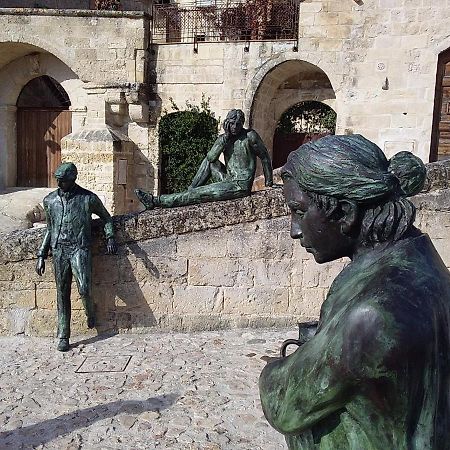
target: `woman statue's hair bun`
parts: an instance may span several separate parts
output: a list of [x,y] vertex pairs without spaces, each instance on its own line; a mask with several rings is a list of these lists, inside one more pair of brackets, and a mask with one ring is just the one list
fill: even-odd
[[417,194],[423,189],[426,178],[426,167],[420,158],[407,151],[403,151],[396,154],[390,159],[388,171],[397,177],[399,181],[402,194],[406,197],[409,197]]

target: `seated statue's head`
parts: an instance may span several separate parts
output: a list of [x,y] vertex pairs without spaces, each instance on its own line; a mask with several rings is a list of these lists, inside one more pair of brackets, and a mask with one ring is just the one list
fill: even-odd
[[291,226],[291,236],[295,239],[300,239],[301,245],[312,254],[317,262],[322,263],[347,256],[351,258],[363,247],[373,247],[380,243],[398,241],[412,230],[415,217],[415,207],[406,197],[414,195],[422,190],[426,176],[426,169],[421,160],[409,152],[400,152],[388,161],[380,148],[360,135],[328,136],[314,142],[309,142],[290,154],[287,162],[282,169],[282,176],[284,183],[284,194],[292,213]]
[[242,110],[238,109],[231,109],[228,113],[224,122],[223,127],[225,132],[232,135],[239,135],[242,129],[245,122],[245,116]]

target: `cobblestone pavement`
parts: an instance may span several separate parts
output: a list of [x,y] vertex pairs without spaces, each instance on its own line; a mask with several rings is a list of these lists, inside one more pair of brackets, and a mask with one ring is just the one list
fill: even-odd
[[283,438],[265,422],[260,405],[258,391],[258,378],[268,356],[276,356],[282,340],[295,337],[295,330],[259,330],[252,329],[196,333],[147,334],[143,335],[120,334],[106,337],[74,338],[75,347],[66,354],[55,351],[55,340],[46,338],[14,337],[0,337],[0,449],[52,449],[65,450],[88,449],[108,449],[267,450],[286,449]]

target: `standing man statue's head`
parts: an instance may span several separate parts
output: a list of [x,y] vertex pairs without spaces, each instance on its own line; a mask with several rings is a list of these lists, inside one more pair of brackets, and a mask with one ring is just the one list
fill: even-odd
[[55,171],[55,177],[58,183],[58,187],[64,192],[68,192],[74,185],[77,178],[78,172],[76,166],[71,162],[62,163]]
[[317,262],[326,262],[345,256],[351,257],[362,247],[373,246],[378,243],[398,240],[411,231],[415,216],[415,207],[406,197],[414,195],[422,189],[426,176],[426,169],[421,160],[409,152],[398,153],[389,162],[378,146],[358,134],[349,136],[330,136],[306,144],[290,154],[287,162],[282,170],[285,196],[292,213],[291,236],[300,240],[307,251],[313,254]]

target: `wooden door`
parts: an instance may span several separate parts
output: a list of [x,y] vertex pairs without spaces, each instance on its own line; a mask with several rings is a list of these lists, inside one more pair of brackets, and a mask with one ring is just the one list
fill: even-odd
[[442,85],[441,92],[442,98],[440,115],[439,130],[438,155],[441,156],[450,157],[450,62],[445,64],[443,70]]
[[436,81],[435,100],[432,137],[431,142],[431,146],[430,161],[435,161],[444,158],[450,158],[450,51],[446,51],[439,57]]
[[56,181],[53,174],[61,161],[61,139],[71,132],[71,111],[58,109],[17,108],[17,186],[26,187],[56,187]]

